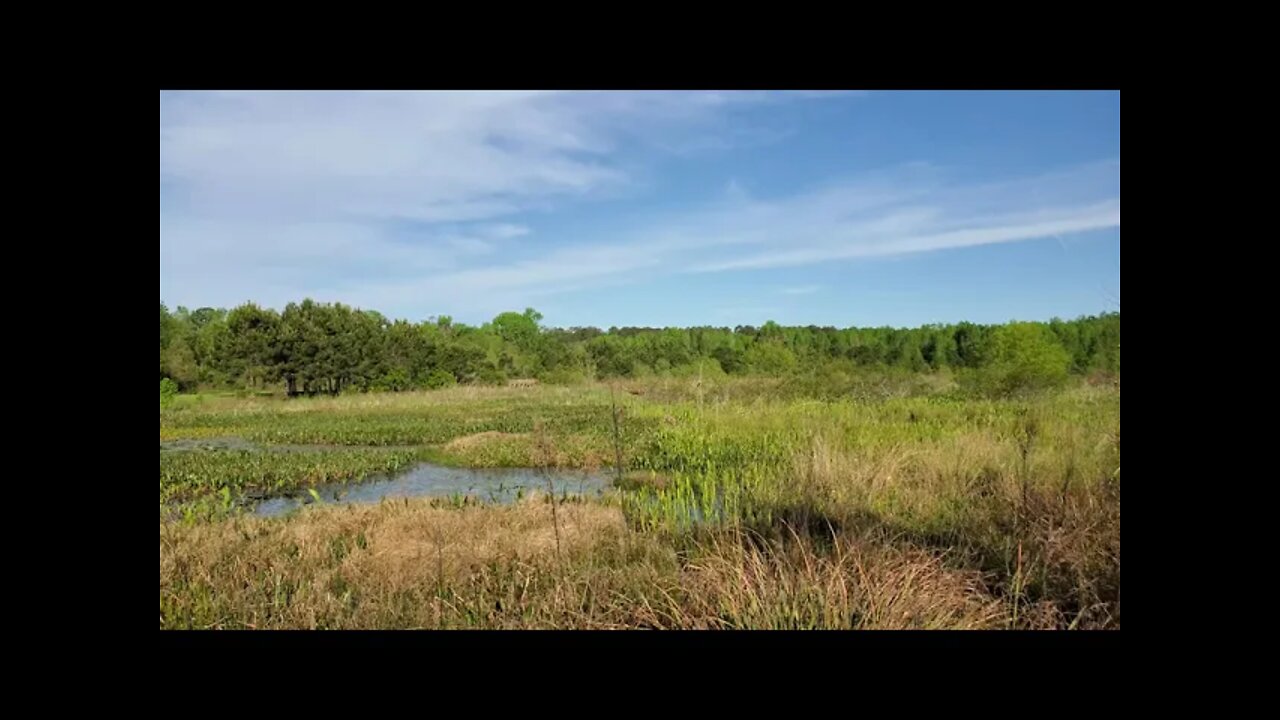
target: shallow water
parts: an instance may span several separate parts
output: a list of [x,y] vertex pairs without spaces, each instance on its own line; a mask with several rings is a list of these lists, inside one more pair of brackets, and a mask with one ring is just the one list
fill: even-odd
[[[607,474],[568,470],[543,470],[526,468],[479,469],[447,467],[426,463],[420,463],[407,470],[391,475],[374,475],[359,483],[337,483],[315,486],[315,490],[325,504],[376,503],[386,499],[464,495],[491,502],[511,502],[534,491],[547,492],[549,475],[557,497],[563,494],[593,496],[601,495],[611,484]],[[253,514],[260,516],[280,515],[315,501],[305,489],[299,496],[264,499],[254,507]]]

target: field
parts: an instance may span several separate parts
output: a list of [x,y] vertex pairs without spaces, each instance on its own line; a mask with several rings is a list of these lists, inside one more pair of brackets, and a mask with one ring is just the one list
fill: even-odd
[[[160,628],[778,628],[1119,629],[1120,620],[1119,384],[1074,382],[1065,388],[1012,399],[986,399],[925,377],[907,384],[833,398],[775,380],[722,378],[713,383],[669,379],[523,388],[456,387],[432,391],[305,398],[180,395],[161,408]],[[595,499],[541,491],[505,506],[462,496],[347,506],[323,501],[282,517],[254,517],[246,511],[254,499],[402,469],[421,461],[459,467],[596,468],[618,476],[617,489]]]

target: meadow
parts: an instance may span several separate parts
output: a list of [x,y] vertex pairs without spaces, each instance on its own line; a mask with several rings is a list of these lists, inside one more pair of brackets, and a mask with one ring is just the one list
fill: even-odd
[[[626,380],[568,386],[473,387],[318,398],[181,395],[161,407],[160,627],[178,628],[566,628],[1118,629],[1120,625],[1119,383],[1073,382],[1062,388],[998,399],[962,392],[943,378],[831,395],[775,379],[721,378],[711,384],[682,379]],[[595,468],[615,476],[615,489],[595,499],[542,491],[505,506],[473,497],[419,498],[359,506],[320,501],[283,517],[255,517],[248,511],[256,498],[395,471],[423,461],[458,467]]]

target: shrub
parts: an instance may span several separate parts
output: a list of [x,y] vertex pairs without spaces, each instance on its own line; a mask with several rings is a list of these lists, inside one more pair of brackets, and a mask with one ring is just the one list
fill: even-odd
[[397,368],[386,373],[371,384],[371,389],[381,391],[401,391],[409,389],[412,387],[411,379],[405,369]]
[[470,380],[485,385],[501,385],[505,383],[507,379],[507,372],[488,364],[482,364]]
[[1072,359],[1049,328],[1035,323],[1013,323],[995,328],[988,351],[991,363],[974,377],[984,390],[994,395],[1008,395],[1060,386],[1067,378]]
[[428,388],[435,389],[450,387],[457,384],[457,380],[453,374],[443,369],[436,369],[429,374],[425,383]]
[[166,377],[160,380],[160,400],[161,404],[167,404],[178,394],[178,385],[171,379]]
[[798,362],[793,352],[780,342],[765,341],[755,344],[747,351],[745,357],[747,364],[753,372],[775,376],[784,375],[797,368]]
[[566,367],[552,370],[544,371],[538,374],[538,380],[544,383],[558,385],[570,385],[583,383],[587,379],[585,373],[580,369],[571,368]]
[[683,378],[696,379],[700,377],[707,381],[722,379],[727,375],[716,358],[704,358],[687,363],[674,366],[670,369],[670,376],[676,378]]

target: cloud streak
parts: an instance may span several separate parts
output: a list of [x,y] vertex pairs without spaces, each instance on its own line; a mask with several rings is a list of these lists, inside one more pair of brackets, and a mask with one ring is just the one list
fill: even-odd
[[[625,229],[596,243],[565,246],[537,259],[442,274],[420,282],[366,288],[392,304],[411,297],[500,297],[515,305],[528,298],[670,274],[703,274],[803,266],[1020,241],[1118,227],[1120,219],[1117,176],[1115,197],[1108,198],[1107,180],[1118,173],[1118,163],[1097,163],[1058,173],[978,186],[948,183],[929,168],[901,169],[780,199],[762,200],[732,199],[717,207],[677,217],[653,218],[647,228]],[[1067,202],[1084,187],[1105,199],[1091,202]],[[783,289],[782,294],[799,295],[818,291],[817,285]],[[1041,191],[1051,185],[1064,191],[1047,196]],[[1043,195],[1039,205],[1027,198]]]
[[815,293],[823,290],[822,286],[814,285],[784,288],[780,292],[785,295],[806,295]]
[[[761,193],[754,184],[724,177],[703,206],[683,211],[651,211],[605,231],[576,231],[571,216],[548,232],[538,222],[550,213],[607,198],[633,185],[635,159],[755,144],[786,136],[789,129],[755,127],[742,119],[752,108],[841,97],[821,92],[460,93],[216,93],[161,94],[161,295],[174,302],[228,305],[252,299],[275,307],[307,295],[411,315],[461,307],[483,312],[523,306],[535,298],[663,276],[755,271],[1021,241],[1119,226],[1119,161],[1101,162],[992,183],[960,180],[953,169],[918,162],[877,170],[782,195]],[[780,289],[782,295],[812,294],[818,285]]]

